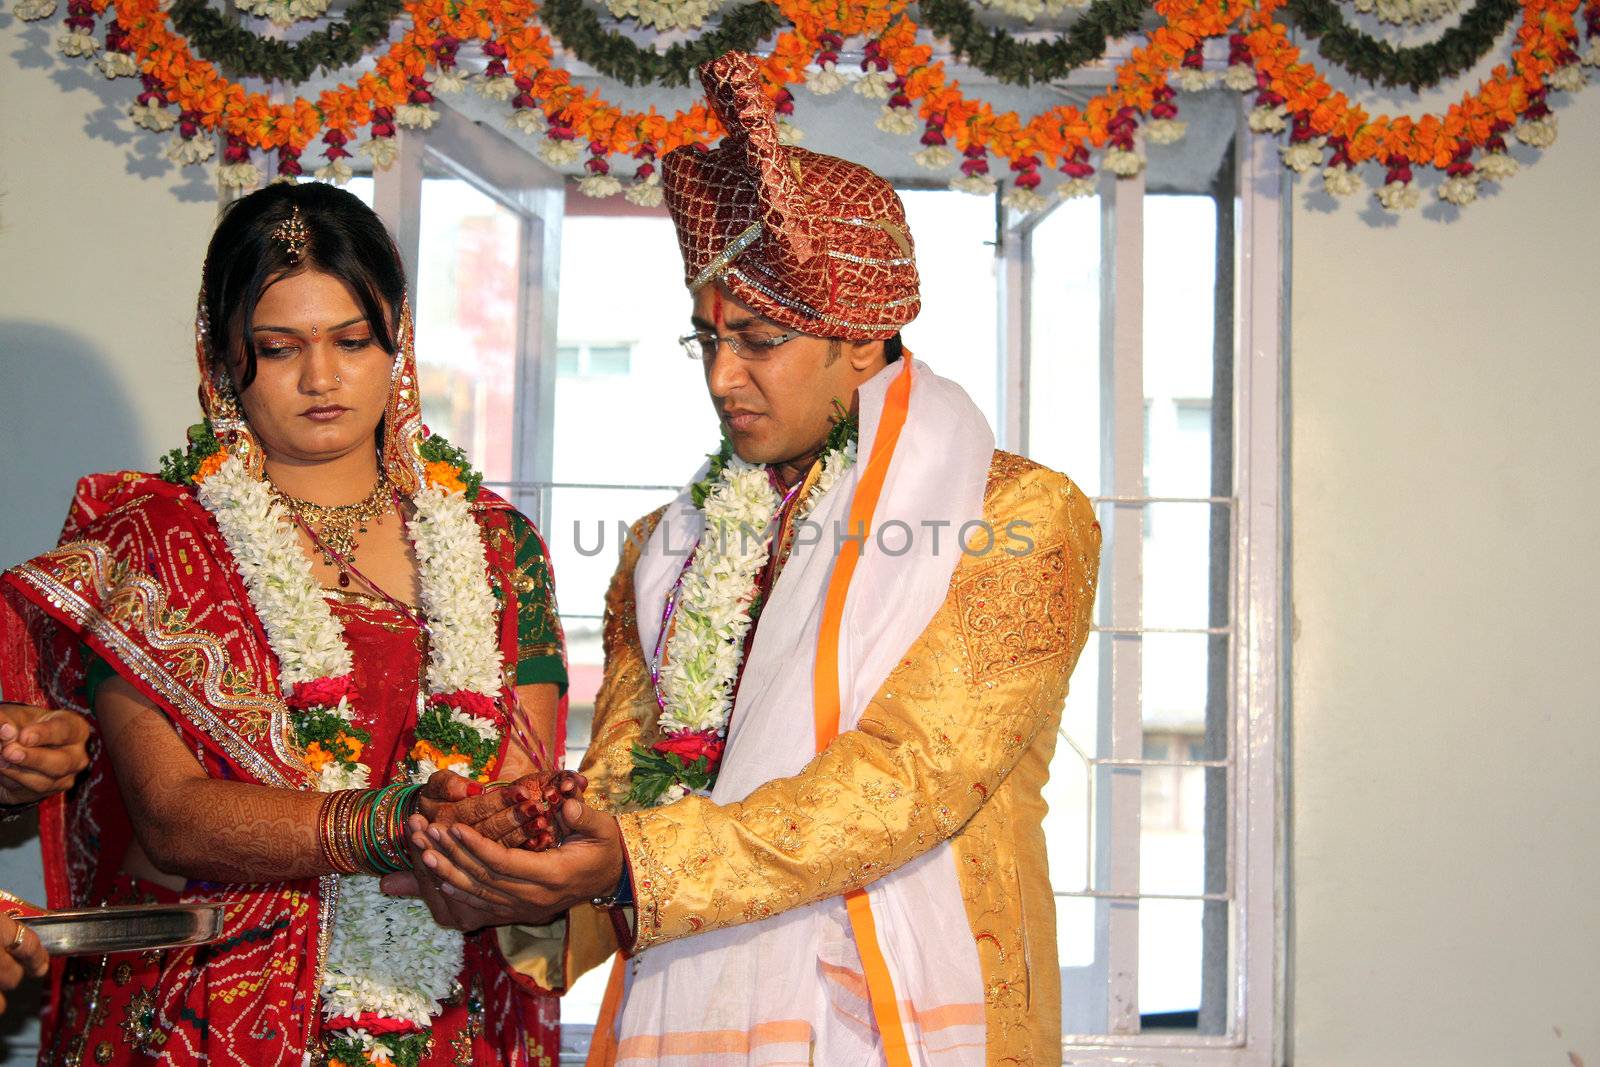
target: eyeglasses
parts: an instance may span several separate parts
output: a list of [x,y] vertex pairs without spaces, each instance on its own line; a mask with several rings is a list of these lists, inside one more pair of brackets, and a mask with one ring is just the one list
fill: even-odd
[[725,342],[734,354],[745,361],[757,362],[767,360],[774,350],[801,335],[799,331],[788,332],[769,336],[760,336],[743,333],[720,336],[710,331],[696,331],[677,339],[690,359],[709,362],[714,359],[720,345]]

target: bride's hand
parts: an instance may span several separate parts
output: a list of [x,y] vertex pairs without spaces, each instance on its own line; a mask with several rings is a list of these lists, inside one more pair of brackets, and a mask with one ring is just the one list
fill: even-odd
[[476,832],[508,848],[527,848],[537,851],[557,845],[565,831],[557,814],[564,799],[581,796],[587,781],[573,772],[563,771],[548,775],[533,773],[506,784],[486,790],[449,772],[437,772],[426,785],[418,809],[429,825],[446,826],[460,823],[472,827]]

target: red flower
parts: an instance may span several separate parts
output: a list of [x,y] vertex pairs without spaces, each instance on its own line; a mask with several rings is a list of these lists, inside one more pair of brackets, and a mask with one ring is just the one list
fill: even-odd
[[342,698],[354,696],[353,675],[346,674],[339,676],[327,676],[296,684],[285,700],[292,709],[303,710],[319,707],[336,707]]
[[677,755],[686,767],[705,757],[708,768],[717,767],[726,744],[715,731],[676,734],[665,738],[651,746],[653,750],[668,755]]
[[432,702],[456,709],[473,716],[498,723],[500,718],[499,710],[495,701],[479,693],[463,690],[434,696]]

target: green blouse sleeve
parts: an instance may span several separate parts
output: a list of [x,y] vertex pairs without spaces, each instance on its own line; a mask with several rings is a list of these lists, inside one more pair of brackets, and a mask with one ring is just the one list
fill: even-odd
[[85,644],[82,649],[85,669],[85,705],[92,711],[99,688],[105,682],[116,676],[116,672],[104,659]]
[[565,658],[564,638],[556,603],[553,574],[543,543],[533,526],[523,515],[512,512],[511,525],[515,542],[515,571],[512,577],[518,604],[518,660],[516,678],[518,685],[553,683],[565,694],[568,682]]

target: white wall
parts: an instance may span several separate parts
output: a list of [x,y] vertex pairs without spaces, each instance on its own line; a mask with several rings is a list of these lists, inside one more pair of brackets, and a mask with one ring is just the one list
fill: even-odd
[[[87,471],[151,466],[158,454],[176,444],[197,413],[191,335],[192,311],[206,238],[215,212],[216,193],[207,174],[178,175],[158,154],[164,138],[132,130],[120,114],[130,99],[128,82],[108,83],[90,64],[39,63],[45,28],[21,24],[8,13],[0,17],[0,213],[0,566],[53,546],[78,476]],[[36,900],[43,899],[36,844],[17,823],[0,827],[0,885]],[[18,1036],[19,1012],[0,1025],[0,1062],[32,1063],[30,1028]]]
[[1306,203],[1302,183],[1293,215],[1291,395],[1292,413],[1293,708],[1291,713],[1293,1062],[1300,1067],[1565,1064],[1600,1060],[1600,651],[1594,609],[1600,598],[1600,291],[1595,252],[1600,245],[1600,87],[1561,109],[1559,142],[1496,195],[1443,222],[1412,216],[1387,229]]
[[[1600,345],[1596,341],[1600,87],[1561,111],[1562,140],[1499,195],[1446,222],[1414,216],[1378,229],[1348,206],[1330,213],[1299,189],[1293,214],[1292,435],[1294,609],[1291,1052],[1300,1067],[1481,1067],[1566,1062],[1569,1049],[1600,1064],[1600,870],[1600,658],[1590,629],[1600,593]],[[205,174],[178,175],[155,156],[163,139],[130,132],[120,114],[129,93],[84,65],[39,65],[35,49],[46,31],[0,18],[0,424],[0,560],[11,562],[50,544],[79,472],[152,463],[194,417],[189,315],[216,199]],[[0,883],[38,896],[36,863],[18,850],[0,852]]]

